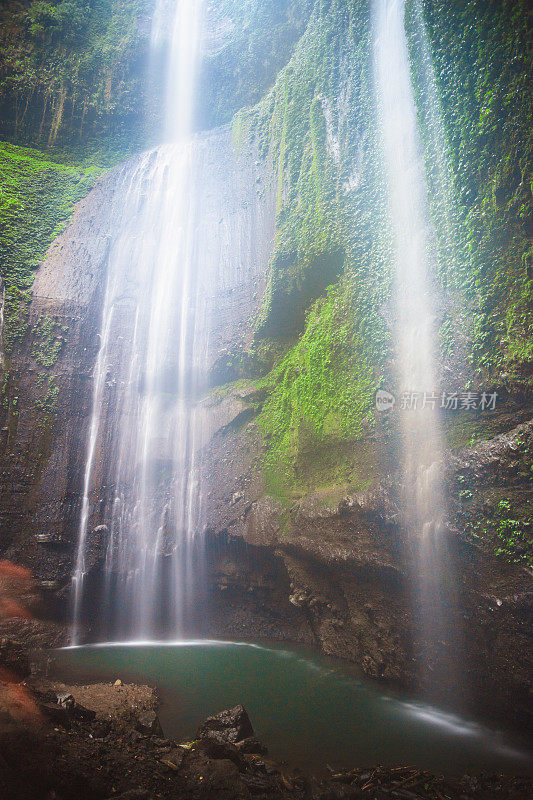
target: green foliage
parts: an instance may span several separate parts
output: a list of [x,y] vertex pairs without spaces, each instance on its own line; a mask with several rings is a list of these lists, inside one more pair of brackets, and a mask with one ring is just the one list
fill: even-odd
[[[0,135],[24,143],[72,148],[88,142],[112,141],[121,136],[139,149],[157,138],[162,126],[165,105],[161,103],[166,71],[166,42],[157,52],[150,49],[151,20],[156,0],[59,0],[55,2],[8,0],[0,10],[0,104],[4,113]],[[216,47],[204,53],[198,84],[198,128],[207,129],[228,121],[238,108],[258,101],[288,58],[295,41],[301,35],[315,0],[216,0],[208,9],[210,24],[222,33]]]
[[37,39],[41,38],[54,39],[61,39],[62,43],[72,45],[82,34],[90,19],[90,4],[84,0],[64,0],[55,4],[40,1],[31,4],[28,10],[28,15],[30,26],[30,34]]
[[492,509],[491,514],[476,520],[467,527],[467,533],[472,539],[490,544],[495,554],[509,562],[531,568],[533,567],[533,543],[530,532],[530,520],[526,507],[525,512],[507,497],[499,501]]
[[138,138],[144,114],[143,94],[146,76],[145,59],[150,27],[149,17],[153,9],[152,0],[132,0],[126,3],[115,0],[63,0],[55,2],[7,0],[0,11],[0,103],[2,107],[4,135],[23,142],[53,145],[57,138],[71,147],[88,138],[114,137],[127,126],[130,140]]
[[529,4],[523,0],[471,0],[465,3],[451,3],[446,0],[424,0],[424,8],[454,180],[455,202],[452,210],[458,259],[442,258],[441,274],[444,284],[458,287],[473,318],[471,334],[473,364],[481,378],[499,381],[504,371],[514,383],[526,376],[533,353],[532,328],[533,292],[533,252],[530,239],[533,220],[532,177],[533,131],[529,78],[532,68],[528,24]]
[[461,503],[458,524],[477,545],[508,562],[530,568],[533,568],[533,538],[531,534],[532,521],[531,514],[531,483],[533,475],[533,449],[531,437],[526,428],[520,434],[514,436],[511,446],[512,458],[512,468],[507,468],[493,483],[485,473],[478,477],[470,472],[468,476],[461,474],[456,477]]
[[333,287],[328,292],[327,297],[320,300],[310,310],[305,331],[297,344],[267,378],[265,383],[273,389],[258,420],[268,443],[268,454],[266,460],[267,479],[270,489],[278,493],[298,482],[298,461],[302,454],[319,448],[322,440],[329,441],[334,448],[336,440],[357,439],[363,432],[364,423],[371,418],[372,398],[374,386],[372,369],[368,362],[360,359],[356,332],[350,309],[349,295],[345,288]]
[[[0,273],[5,287],[4,346],[8,355],[15,341],[23,335],[26,327],[26,306],[30,299],[29,291],[32,284],[34,271],[43,257],[49,245],[68,219],[75,203],[87,195],[101,171],[95,167],[83,168],[62,164],[35,150],[2,143],[0,147]],[[45,329],[43,341],[47,341],[48,334]]]

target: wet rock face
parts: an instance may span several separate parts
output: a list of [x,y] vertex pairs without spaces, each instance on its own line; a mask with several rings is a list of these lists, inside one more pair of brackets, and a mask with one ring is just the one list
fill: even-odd
[[147,711],[143,711],[138,717],[137,724],[137,728],[140,732],[148,735],[163,736],[163,731],[157,714],[152,709]]
[[[202,402],[209,417],[200,458],[204,470],[206,538],[206,604],[196,624],[199,634],[239,639],[282,639],[315,647],[328,654],[355,662],[369,678],[409,687],[418,686],[420,677],[412,644],[415,625],[409,573],[401,531],[399,527],[398,478],[393,472],[359,493],[347,486],[312,492],[288,505],[265,493],[261,472],[262,440],[255,419],[264,397],[257,397],[253,386],[240,383],[233,389],[212,392]],[[449,544],[459,571],[458,613],[470,650],[465,665],[472,704],[484,705],[486,713],[509,717],[504,707],[515,708],[521,722],[527,714],[529,659],[529,578],[524,571],[494,557],[494,549],[463,535],[472,516],[481,513],[495,491],[523,499],[529,491],[522,475],[523,452],[532,435],[531,423],[453,454],[446,460],[447,480],[452,498],[463,487],[456,476],[466,476],[475,499],[469,504],[451,503],[453,525]],[[42,570],[41,579],[57,579],[57,587],[68,583],[77,518],[46,525],[46,531],[63,530],[64,543],[31,542],[18,550],[19,556]],[[105,550],[107,530],[101,518],[92,526],[89,559],[96,580]],[[59,455],[64,452],[65,442],[58,451],[56,487],[47,489],[48,508],[66,514],[62,498],[65,476]],[[71,485],[76,475],[79,498],[80,464],[70,474]]]
[[111,220],[105,216],[117,187],[119,171],[113,171],[79,204],[69,227],[53,244],[44,263],[36,273],[31,304],[20,309],[22,337],[6,366],[7,402],[1,410],[3,430],[0,442],[3,490],[0,499],[0,549],[30,565],[35,576],[53,591],[60,587],[69,564],[69,532],[75,525],[78,508],[79,477],[84,457],[86,421],[90,412],[93,367],[99,345],[98,337],[104,281],[103,277]]
[[[0,450],[3,490],[0,500],[0,553],[29,566],[45,591],[57,596],[68,589],[77,540],[88,435],[92,407],[93,373],[100,345],[102,311],[112,243],[119,227],[123,199],[143,157],[139,157],[101,179],[91,194],[81,202],[68,229],[56,240],[36,274],[31,305],[21,310],[28,325],[7,369],[8,403],[0,411]],[[226,354],[233,348],[241,349],[250,332],[251,321],[263,294],[273,234],[273,206],[262,163],[253,152],[240,152],[237,162],[229,130],[222,129],[202,138],[198,170],[210,175],[210,181],[201,180],[206,230],[223,230],[222,238],[237,239],[236,258],[220,265],[226,281],[215,302],[207,301],[213,324],[209,357],[210,380],[219,380]],[[96,449],[87,552],[88,571],[97,571],[105,556],[109,532],[110,500],[113,490],[113,432],[121,401],[121,381],[111,374],[114,367],[119,378],[125,340],[132,335],[131,277],[125,273],[123,291],[116,303],[115,319],[123,334],[114,343],[101,418],[101,436]],[[207,405],[205,440],[209,440],[217,431],[233,424],[247,406],[237,398],[225,404]],[[219,208],[219,196],[223,195],[224,219]]]
[[[360,493],[347,486],[311,493],[287,506],[265,492],[260,480],[261,438],[252,418],[236,429],[219,430],[204,453],[204,467],[212,479],[206,503],[210,535],[216,544],[217,562],[209,568],[213,585],[211,635],[260,637],[269,629],[269,635],[313,645],[324,652],[355,662],[368,677],[411,687],[420,686],[421,676],[413,646],[416,625],[408,556],[400,527],[399,476],[393,472]],[[516,709],[516,723],[524,725],[531,703],[527,690],[527,671],[531,669],[531,634],[527,617],[531,602],[530,577],[526,571],[497,556],[492,541],[479,541],[468,535],[469,525],[486,511],[487,495],[516,496],[517,502],[526,503],[531,489],[524,476],[524,453],[531,448],[532,423],[446,456],[445,469],[451,512],[448,545],[459,586],[453,614],[466,646],[463,651],[465,690],[471,707],[483,706],[486,715],[509,719],[509,709]],[[457,476],[468,476],[471,505],[458,502],[458,491],[466,487]],[[457,693],[453,678],[442,689],[442,702],[447,702]],[[283,610],[277,621],[272,611]]]
[[[214,390],[199,400],[206,417],[200,448],[205,490],[206,562],[209,610],[197,624],[203,633],[241,638],[285,639],[315,646],[326,653],[353,661],[370,677],[412,687],[420,679],[413,652],[413,601],[399,520],[398,477],[393,470],[361,493],[341,485],[284,503],[265,492],[262,476],[263,441],[255,419],[266,395],[252,383],[241,382],[232,387]],[[108,210],[116,204],[125,170],[136,168],[134,163],[108,174],[79,206],[71,225],[56,242],[36,276],[27,330],[8,370],[10,409],[2,409],[0,444],[4,489],[0,502],[0,548],[4,556],[30,565],[44,592],[65,608],[77,536],[95,362],[99,347],[102,303],[110,241],[117,221]],[[494,557],[494,546],[463,536],[475,516],[484,519],[503,497],[524,505],[532,493],[525,472],[524,451],[533,449],[531,422],[447,457],[447,480],[453,499],[462,491],[467,480],[472,499],[453,506],[450,546],[460,570],[460,608],[471,651],[466,669],[474,684],[473,698],[503,707],[507,701],[523,711],[527,703],[530,597],[528,575]],[[250,338],[251,320],[261,301],[272,240],[272,210],[267,186],[263,182],[247,216],[254,243],[247,251],[245,267],[219,298],[208,379],[215,385],[236,377],[236,360]],[[110,455],[102,442],[97,454],[86,565],[97,584],[109,533]],[[248,154],[230,223],[239,225],[246,191],[257,186],[255,158]],[[42,348],[44,319],[51,318],[64,341],[52,360]],[[119,387],[111,381],[103,413],[103,429],[111,433],[119,402]],[[220,150],[208,156],[221,184],[228,181],[228,172],[220,172]],[[44,385],[58,388],[52,410],[46,410]],[[232,159],[227,139],[213,146],[222,150],[226,166]],[[128,302],[118,308],[127,329]]]

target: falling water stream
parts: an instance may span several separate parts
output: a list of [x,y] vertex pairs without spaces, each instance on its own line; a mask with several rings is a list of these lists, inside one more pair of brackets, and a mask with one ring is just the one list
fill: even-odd
[[[196,459],[201,412],[197,402],[206,375],[209,334],[207,300],[217,279],[216,256],[197,247],[198,201],[206,153],[206,141],[191,138],[202,4],[199,0],[157,1],[152,30],[152,48],[158,51],[169,38],[166,110],[166,132],[169,143],[142,157],[133,173],[124,170],[118,227],[110,245],[100,344],[95,370],[73,590],[73,640],[77,642],[86,573],[87,541],[97,454],[111,460],[113,494],[105,568],[106,584],[106,608],[121,630],[143,636],[152,633],[163,602],[171,634],[180,631],[188,599],[192,562],[202,560],[197,535],[200,528],[201,496]],[[107,394],[116,387],[116,425],[109,440],[103,443]],[[160,573],[162,555],[167,556],[166,579]],[[161,598],[162,584],[172,587],[169,597]]]
[[436,379],[432,241],[424,163],[420,144],[405,25],[405,0],[376,0],[374,6],[374,29],[375,35],[374,68],[378,115],[383,149],[390,218],[394,244],[397,364],[402,444],[403,496],[404,524],[408,535],[415,603],[419,620],[419,654],[424,670],[432,662],[433,684],[444,678],[436,664],[438,651],[449,638],[447,587],[449,572],[443,538],[446,514],[441,471],[441,439],[438,415],[439,400]]

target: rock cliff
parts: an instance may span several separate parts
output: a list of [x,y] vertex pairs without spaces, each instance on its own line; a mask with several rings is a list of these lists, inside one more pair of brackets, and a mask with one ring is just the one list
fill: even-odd
[[[202,114],[211,124],[227,118],[240,104],[261,101],[234,116],[231,126],[203,136],[205,231],[225,220],[239,243],[225,292],[216,299],[209,391],[200,400],[205,416],[202,454],[209,614],[202,613],[198,628],[213,635],[293,639],[357,663],[369,677],[413,687],[420,677],[412,646],[415,608],[399,515],[400,488],[394,415],[374,413],[373,390],[388,386],[394,374],[389,237],[383,207],[384,188],[376,145],[370,74],[371,42],[367,2],[317,2],[287,2],[272,47],[252,78],[231,68],[239,54],[265,50],[265,36],[239,38],[231,25],[206,62],[204,80],[218,76],[220,92]],[[447,484],[451,514],[447,540],[459,580],[455,611],[471,650],[463,677],[466,704],[484,705],[487,714],[502,715],[509,701],[523,721],[527,716],[531,548],[530,483],[532,459],[530,317],[531,260],[526,97],[521,77],[525,58],[523,26],[514,26],[524,4],[516,0],[490,15],[482,1],[466,7],[426,0],[424,7],[427,43],[413,21],[410,32],[437,240],[440,355],[439,376],[443,389],[475,387],[498,392],[500,400],[494,412],[454,411],[445,416]],[[36,270],[32,293],[15,294],[21,330],[5,361],[1,420],[2,494],[0,500],[1,556],[29,565],[58,615],[66,614],[79,519],[83,471],[109,254],[127,183],[145,156],[136,156],[99,179]],[[112,456],[102,443],[97,460],[90,525],[90,571],[96,600],[107,534]],[[435,71],[434,91],[447,100],[441,121],[453,178],[448,218],[457,235],[446,240],[438,172],[435,166],[424,47],[428,45]],[[42,132],[32,138],[26,121],[40,115],[45,99],[40,88],[19,123],[20,140],[42,141]],[[111,384],[105,394],[104,429],[110,433],[121,389]],[[113,106],[95,102],[93,123],[113,128]],[[47,132],[59,107],[62,81],[56,80],[51,105],[44,106]],[[127,291],[121,306],[125,337],[132,333]],[[497,62],[506,63],[513,92],[505,93]],[[146,25],[135,25],[129,40],[146,42]],[[132,92],[115,97],[127,115]],[[476,86],[464,79],[474,57]],[[72,115],[77,130],[84,111],[77,105]],[[120,368],[120,341],[112,358]],[[129,74],[132,53],[122,53]],[[467,30],[467,47],[455,31]],[[298,38],[290,63],[280,70]],[[4,281],[16,271],[11,261]],[[223,93],[234,79],[228,101]]]

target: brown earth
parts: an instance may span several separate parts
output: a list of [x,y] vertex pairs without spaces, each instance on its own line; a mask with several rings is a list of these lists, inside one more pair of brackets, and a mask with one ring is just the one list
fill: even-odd
[[147,711],[155,712],[155,692],[148,687],[97,684],[92,686],[64,686],[42,680],[32,688],[26,687],[41,712],[41,722],[31,725],[0,715],[0,792],[11,800],[119,800],[149,800],[179,798],[186,800],[284,799],[303,800],[338,800],[352,798],[416,800],[503,800],[526,800],[533,792],[533,780],[525,778],[494,776],[466,777],[452,781],[407,767],[392,769],[373,767],[334,774],[326,779],[313,778],[271,761],[265,754],[265,748],[253,736],[253,730],[244,709],[237,707],[212,718],[201,725],[194,740],[185,744],[166,739],[160,731],[150,731],[140,722]]

